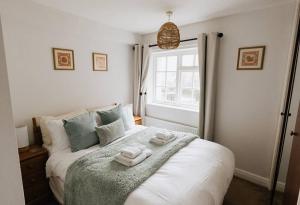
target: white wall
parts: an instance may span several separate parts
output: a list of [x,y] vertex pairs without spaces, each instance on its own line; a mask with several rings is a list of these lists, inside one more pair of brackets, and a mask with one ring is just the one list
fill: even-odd
[[[108,27],[86,19],[62,12],[27,1],[23,1],[9,0],[11,1],[0,1],[0,11],[3,17],[3,28],[11,93],[12,93],[12,102],[16,127],[24,124],[31,125],[31,118],[35,116],[49,114],[58,114],[75,110],[75,109],[110,104],[116,102],[120,102],[125,103],[132,102],[132,63],[133,53],[131,45],[135,43],[139,40],[139,36],[132,33]],[[75,61],[75,71],[59,71],[53,70],[52,47],[74,49]],[[108,54],[108,72],[98,72],[92,71],[92,52],[103,52]]]
[[21,178],[19,159],[17,149],[17,142],[16,138],[12,113],[11,102],[9,88],[7,71],[5,57],[4,46],[3,42],[2,33],[1,18],[0,21],[0,91],[1,95],[0,100],[0,137],[1,141],[0,146],[0,161],[1,165],[0,172],[0,204],[11,205],[21,205],[25,203],[23,193]]
[[[193,38],[202,32],[223,32],[224,36],[221,41],[219,62],[219,66],[217,82],[218,86],[216,112],[216,127],[215,134],[216,141],[229,148],[234,152],[236,159],[236,167],[241,170],[245,170],[260,179],[269,180],[273,151],[276,135],[276,128],[279,117],[281,99],[283,91],[284,77],[287,69],[287,65],[295,3],[288,4],[243,14],[235,15],[194,24],[182,27],[180,29],[182,39]],[[263,70],[253,71],[237,71],[236,67],[238,51],[238,47],[251,46],[256,45],[266,45],[266,50],[264,66]],[[156,34],[144,35],[144,43],[155,43]]]

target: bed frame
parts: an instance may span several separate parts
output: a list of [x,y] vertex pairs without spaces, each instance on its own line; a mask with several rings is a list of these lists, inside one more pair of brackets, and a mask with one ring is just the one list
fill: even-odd
[[37,119],[36,118],[32,118],[33,126],[34,142],[34,144],[42,146],[43,142],[42,137],[41,129],[37,122]]

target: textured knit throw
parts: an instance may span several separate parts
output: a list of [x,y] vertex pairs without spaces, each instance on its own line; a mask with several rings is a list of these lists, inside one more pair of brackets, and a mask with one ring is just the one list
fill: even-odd
[[[155,135],[160,129],[150,127],[143,130],[104,147],[98,149],[76,160],[68,169],[65,184],[65,192],[64,199],[65,205],[119,205],[124,204],[129,194],[133,191],[159,169],[171,156],[197,138],[197,136],[192,134],[175,132],[177,139],[165,145],[161,146],[156,145],[149,142],[149,139]],[[152,150],[152,155],[140,163],[132,167],[126,167],[113,160],[115,155],[124,147],[134,143],[139,143],[144,145],[148,148]]]

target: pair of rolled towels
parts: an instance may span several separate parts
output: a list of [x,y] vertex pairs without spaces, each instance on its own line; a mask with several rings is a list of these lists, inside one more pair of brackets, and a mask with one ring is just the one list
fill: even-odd
[[172,133],[169,131],[161,131],[157,133],[156,132],[155,136],[154,136],[150,139],[150,143],[151,142],[158,145],[163,145],[168,143],[176,139],[176,136]]
[[115,161],[119,162],[121,164],[129,167],[134,166],[145,160],[148,157],[152,155],[152,151],[149,149],[147,149],[145,145],[137,144],[132,144],[121,149],[119,153],[115,156]]

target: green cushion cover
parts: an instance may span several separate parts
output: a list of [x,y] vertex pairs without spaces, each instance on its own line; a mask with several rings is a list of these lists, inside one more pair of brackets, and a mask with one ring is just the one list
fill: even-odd
[[100,117],[103,125],[106,125],[111,123],[121,118],[122,116],[122,109],[121,105],[120,105],[116,106],[116,107],[109,110],[101,111],[97,111],[97,113]]
[[97,133],[99,138],[100,144],[100,146],[104,146],[125,135],[125,130],[123,122],[123,121],[121,118],[109,124],[98,127],[95,127]]
[[72,152],[74,152],[91,147],[92,146],[99,143],[99,139],[96,133],[95,129],[96,123],[94,119],[94,117],[92,113],[88,113],[81,115],[71,119],[65,120],[63,120],[64,124],[64,127],[69,138]]

